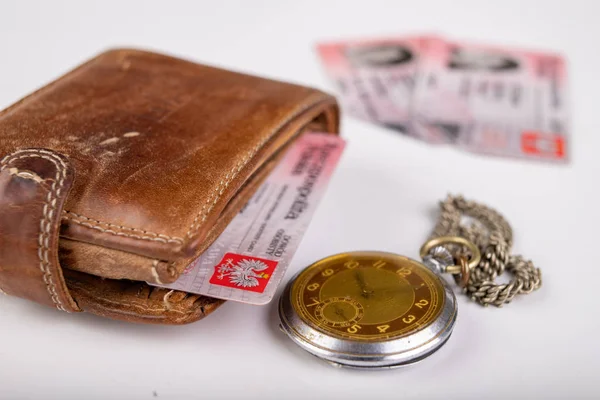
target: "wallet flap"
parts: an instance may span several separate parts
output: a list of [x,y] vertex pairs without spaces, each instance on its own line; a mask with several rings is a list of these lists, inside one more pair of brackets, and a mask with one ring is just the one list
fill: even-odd
[[64,238],[143,256],[151,260],[171,262],[194,256],[204,247],[206,237],[226,207],[257,171],[311,122],[319,119],[323,131],[335,132],[338,124],[337,106],[334,98],[317,90],[197,64],[154,53],[123,49],[103,53],[47,86],[22,100],[0,114],[0,155],[28,146],[50,148],[67,156],[78,174],[62,215],[63,227],[61,234]]
[[73,170],[66,158],[49,150],[39,149],[24,149],[15,152],[5,157],[0,164],[0,290],[5,293],[25,298],[55,307],[63,311],[79,311],[79,308],[71,296],[67,288],[58,259],[58,242],[62,209],[73,182]]

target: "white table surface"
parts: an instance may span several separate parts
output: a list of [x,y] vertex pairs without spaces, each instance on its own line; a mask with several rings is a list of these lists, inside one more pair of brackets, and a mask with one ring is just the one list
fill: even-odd
[[479,156],[444,147],[431,147],[382,128],[347,117],[343,118],[343,134],[350,143],[327,193],[290,267],[288,277],[316,259],[341,251],[363,249],[397,251],[416,258],[418,248],[433,226],[437,201],[452,191],[497,207],[509,218],[516,232],[515,250],[533,259],[543,270],[544,288],[501,309],[484,309],[459,294],[459,316],[452,338],[438,353],[420,364],[400,370],[365,372],[334,369],[300,350],[278,330],[276,305],[252,306],[229,302],[204,321],[181,327],[135,325],[103,319],[87,314],[69,315],[15,298],[0,297],[0,398],[81,399],[146,399],[159,398],[248,399],[573,398],[600,397],[600,349],[596,335],[600,328],[598,313],[600,193],[599,186],[600,110],[596,96],[600,93],[599,8],[593,1],[364,1],[216,1],[180,3],[173,1],[118,1],[89,2],[75,1],[3,1],[0,6],[0,107],[5,107],[106,47],[140,46],[203,62],[331,90],[312,49],[318,39],[438,32],[459,39],[561,51],[568,57],[572,115],[572,164],[561,166]]

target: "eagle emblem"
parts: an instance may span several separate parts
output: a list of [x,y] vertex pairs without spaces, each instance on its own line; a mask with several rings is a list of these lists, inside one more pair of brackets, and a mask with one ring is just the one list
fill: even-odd
[[241,255],[232,253],[229,253],[224,256],[222,261],[215,267],[215,271],[209,283],[225,286],[254,291],[262,293],[277,264],[276,261]]

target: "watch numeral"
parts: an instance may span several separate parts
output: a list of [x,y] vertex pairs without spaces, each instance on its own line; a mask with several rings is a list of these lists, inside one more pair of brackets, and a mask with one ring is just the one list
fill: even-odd
[[382,260],[377,260],[373,265],[374,267],[379,269],[380,268],[384,267],[386,264],[386,262]]
[[421,309],[425,306],[429,304],[429,302],[427,300],[423,299],[421,300],[419,300],[416,304],[415,302],[415,306]]
[[350,333],[357,333],[359,329],[363,328],[360,325],[356,324],[355,324],[346,330]]
[[390,327],[390,325],[380,325],[382,326],[377,326],[377,330],[378,329],[380,333],[385,333]]
[[412,273],[410,269],[406,267],[403,267],[396,271],[400,276],[405,277],[409,276]]
[[344,265],[345,266],[349,269],[353,269],[359,266],[360,265],[358,261],[354,260],[349,260],[351,261],[347,261]]
[[311,297],[312,303],[306,305],[306,307],[308,307],[315,306],[320,304],[320,301],[315,297]]
[[320,287],[319,283],[313,283],[309,285],[308,284],[307,289],[310,291],[314,291]]
[[417,318],[413,315],[408,315],[408,316],[403,318],[402,321],[407,324],[412,322]]
[[330,276],[334,274],[334,270],[332,269],[326,269],[326,270],[322,272],[322,276],[324,276],[325,277]]

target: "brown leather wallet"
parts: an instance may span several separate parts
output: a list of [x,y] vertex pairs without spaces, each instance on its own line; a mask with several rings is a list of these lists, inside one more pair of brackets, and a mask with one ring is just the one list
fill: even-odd
[[334,98],[317,90],[201,65],[163,55],[121,48],[103,53],[0,113],[0,291],[70,312],[85,311],[112,318],[138,322],[180,324],[196,321],[216,309],[223,301],[203,296],[151,287],[144,282],[168,283],[175,281],[187,265],[211,244],[278,162],[286,149],[305,129],[338,132],[338,108]]

